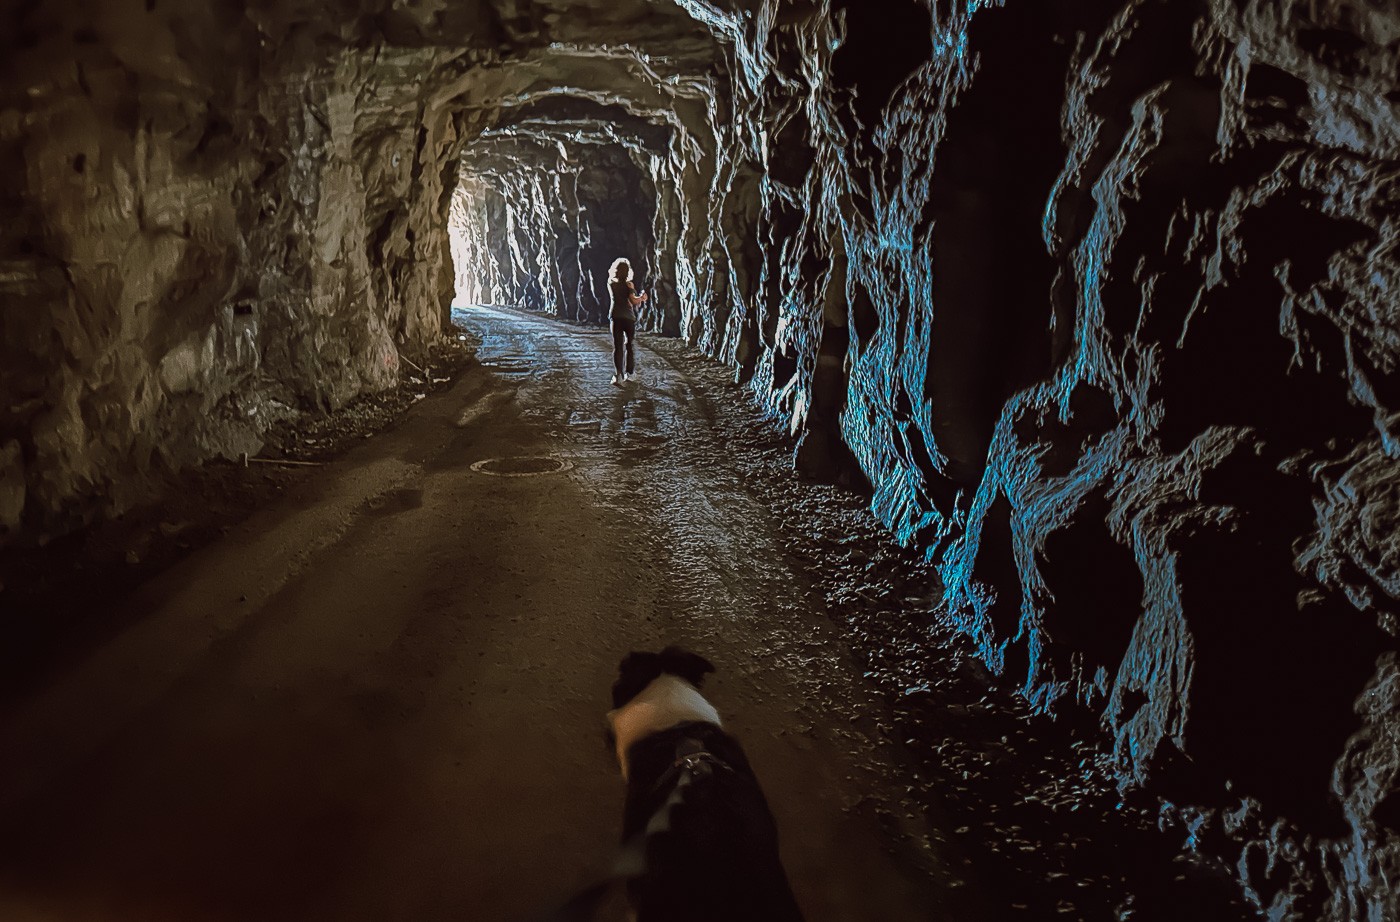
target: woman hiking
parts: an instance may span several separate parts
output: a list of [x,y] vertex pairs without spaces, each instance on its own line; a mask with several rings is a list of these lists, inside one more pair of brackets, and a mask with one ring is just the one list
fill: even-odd
[[637,293],[633,283],[633,273],[629,260],[620,257],[612,264],[609,275],[610,300],[611,304],[609,317],[614,346],[614,364],[616,372],[611,382],[614,386],[635,378],[635,357],[636,307],[648,301],[647,292]]

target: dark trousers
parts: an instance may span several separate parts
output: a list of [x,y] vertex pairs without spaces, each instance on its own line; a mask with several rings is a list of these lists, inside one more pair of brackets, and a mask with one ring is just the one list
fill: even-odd
[[611,328],[614,344],[614,364],[618,375],[633,374],[635,367],[635,357],[634,346],[636,327],[636,318],[613,317],[611,321]]

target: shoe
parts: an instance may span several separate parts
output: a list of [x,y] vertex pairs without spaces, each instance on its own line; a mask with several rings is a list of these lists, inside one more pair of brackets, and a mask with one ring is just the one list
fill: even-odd
[[618,375],[614,375],[611,380],[611,384],[615,386],[620,385],[621,381]]

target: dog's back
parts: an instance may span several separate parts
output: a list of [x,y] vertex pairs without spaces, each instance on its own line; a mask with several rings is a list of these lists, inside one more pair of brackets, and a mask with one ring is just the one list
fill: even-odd
[[629,876],[628,892],[639,922],[799,922],[802,918],[779,858],[777,828],[760,787],[740,744],[720,727],[717,713],[697,691],[705,674],[714,668],[701,657],[671,647],[659,654],[633,654],[624,660],[614,692],[613,728],[617,734],[618,756],[629,785],[622,838],[640,865]]
[[[779,859],[777,829],[765,799],[739,744],[722,730],[708,723],[687,723],[652,736],[634,745],[630,753],[636,784],[630,785],[624,824],[624,841],[643,839],[644,872],[630,881],[629,892],[639,922],[798,922],[802,919]],[[679,759],[695,764],[677,797],[671,775]],[[671,799],[663,829],[646,830]]]

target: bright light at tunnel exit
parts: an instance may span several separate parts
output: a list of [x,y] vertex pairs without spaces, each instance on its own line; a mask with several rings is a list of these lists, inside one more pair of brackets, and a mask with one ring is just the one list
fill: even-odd
[[448,219],[451,257],[454,269],[454,295],[452,307],[457,310],[491,302],[492,296],[488,275],[490,255],[486,247],[487,229],[485,211],[478,206],[481,199],[463,182],[454,192]]

